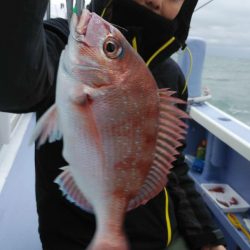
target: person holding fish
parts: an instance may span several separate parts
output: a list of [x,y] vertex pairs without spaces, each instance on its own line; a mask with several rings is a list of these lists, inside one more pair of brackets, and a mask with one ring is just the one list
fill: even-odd
[[187,92],[184,78],[178,66],[169,57],[180,48],[184,46],[188,34],[190,22],[197,0],[95,0],[78,16],[74,13],[68,29],[68,21],[60,18],[42,21],[48,1],[44,0],[12,1],[2,3],[4,9],[12,11],[13,19],[9,19],[8,29],[4,28],[3,40],[1,44],[0,111],[20,113],[27,112],[36,112],[38,121],[32,140],[36,140],[35,162],[36,166],[36,195],[39,220],[39,232],[44,250],[128,250],[186,250],[225,250],[222,232],[216,227],[201,197],[195,190],[194,183],[187,175],[188,169],[182,154],[185,124],[181,118],[187,118],[184,111]]

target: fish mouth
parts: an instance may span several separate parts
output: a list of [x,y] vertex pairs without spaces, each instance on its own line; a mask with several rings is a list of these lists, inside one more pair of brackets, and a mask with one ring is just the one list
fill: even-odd
[[83,9],[81,16],[78,16],[74,13],[73,12],[71,23],[71,30],[73,39],[79,42],[84,42],[84,38],[87,32],[88,25],[92,17],[92,13],[90,13],[87,9]]
[[86,35],[88,25],[91,19],[92,15],[87,9],[84,9],[82,12],[81,16],[79,17],[78,22],[75,29],[78,34],[82,35]]
[[[70,27],[71,38],[78,43],[80,43],[85,47],[90,47],[90,43],[87,40],[87,30],[90,22],[93,15],[91,12],[86,9],[83,9],[81,15],[79,16],[75,13],[72,14],[72,17]],[[95,63],[90,59],[88,59],[85,55],[83,58],[76,56],[78,59],[78,63],[74,63],[76,69],[83,71],[93,70],[100,71],[99,65]]]

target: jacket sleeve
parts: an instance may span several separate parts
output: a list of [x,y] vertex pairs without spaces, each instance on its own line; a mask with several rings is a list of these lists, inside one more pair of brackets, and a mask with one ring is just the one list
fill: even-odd
[[2,1],[1,7],[8,15],[10,18],[3,20],[7,15],[1,15],[1,23],[5,25],[2,31],[1,38],[0,55],[0,110],[3,111],[19,113],[35,111],[38,104],[43,101],[49,91],[53,81],[53,72],[50,68],[50,62],[47,51],[46,38],[43,26],[43,19],[48,2],[48,0],[14,0],[10,1]]
[[[185,145],[185,141],[183,141],[183,146],[178,149],[180,153],[173,165],[167,186],[169,194],[174,202],[175,213],[178,225],[182,225],[178,229],[186,240],[192,249],[199,249],[203,246],[208,245],[215,245],[224,244],[224,238],[222,233],[213,220],[212,216],[201,196],[196,190],[194,181],[188,175],[189,168],[185,160],[183,152]],[[185,85],[185,79],[182,72],[177,63],[175,63],[172,59],[168,59],[154,70],[153,68],[153,73],[160,88],[168,87],[176,92],[176,96],[186,101],[187,101],[187,88]],[[185,104],[179,108],[186,109]]]

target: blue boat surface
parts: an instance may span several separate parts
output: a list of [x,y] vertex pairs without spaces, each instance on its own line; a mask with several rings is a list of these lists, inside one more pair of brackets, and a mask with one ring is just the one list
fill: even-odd
[[[240,249],[245,250],[250,249],[250,236],[248,228],[248,237],[231,223],[228,217],[229,213],[235,215],[241,225],[246,229],[244,219],[250,219],[249,205],[250,201],[249,185],[250,169],[250,127],[241,122],[230,115],[205,101],[210,98],[209,94],[202,95],[201,84],[201,78],[204,62],[206,42],[199,38],[189,38],[187,43],[190,51],[177,59],[186,77],[189,77],[189,93],[190,101],[189,113],[190,117],[187,138],[187,146],[185,150],[185,156],[190,168],[190,175],[194,180],[198,190],[202,195],[212,214],[224,233],[227,243],[227,249],[232,250]],[[203,187],[213,185],[218,188],[228,184],[236,193],[231,198],[237,195],[237,199],[243,199],[242,203],[235,206],[223,205],[218,198],[218,194],[207,190]],[[199,146],[205,141],[205,153],[203,161],[197,158]],[[189,67],[191,59],[194,61],[191,75],[189,76]],[[193,57],[190,59],[190,53]]]
[[[187,139],[186,158],[191,168],[190,173],[191,177],[195,180],[197,187],[218,223],[225,234],[228,247],[227,249],[232,250],[240,249],[245,250],[250,249],[250,242],[245,235],[230,223],[226,214],[207,194],[202,188],[202,184],[206,183],[227,184],[231,187],[248,203],[250,203],[249,183],[250,171],[250,128],[240,122],[222,111],[207,103],[204,103],[200,105],[191,107],[190,113],[191,119]],[[203,172],[201,173],[192,169],[195,159],[196,152],[199,144],[204,138],[207,142]],[[249,210],[242,212],[236,210],[234,213],[244,227],[243,218],[250,218],[250,214]]]

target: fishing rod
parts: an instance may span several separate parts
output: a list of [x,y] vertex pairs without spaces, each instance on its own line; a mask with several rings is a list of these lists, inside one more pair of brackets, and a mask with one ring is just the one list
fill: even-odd
[[75,0],[75,6],[74,4],[74,0],[66,0],[67,14],[67,19],[70,20],[74,10],[75,12],[76,10],[77,15],[79,15],[82,10],[85,6],[85,0]]
[[85,0],[76,0],[75,7],[78,13],[76,14],[80,14],[80,13],[83,9],[85,6]]
[[47,7],[46,13],[44,18],[47,20],[51,18],[51,3],[49,0]]
[[209,4],[215,0],[210,0],[206,2],[205,3],[194,10],[195,13],[197,11]]

